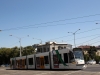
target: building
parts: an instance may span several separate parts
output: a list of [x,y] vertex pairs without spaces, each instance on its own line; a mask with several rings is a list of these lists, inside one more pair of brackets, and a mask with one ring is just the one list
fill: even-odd
[[[88,50],[90,49],[90,45],[82,45],[77,48],[82,48],[82,49],[84,52],[84,54],[88,54]],[[100,46],[96,46],[97,51],[96,54],[98,56],[100,56]]]
[[52,42],[48,41],[50,42],[46,42],[45,44],[34,44],[33,47],[35,47],[37,51],[35,52],[37,53],[50,52],[48,51],[57,50],[69,48],[72,49],[72,45],[68,44],[61,42],[63,43]]
[[82,45],[77,48],[82,48],[82,49],[84,52],[84,54],[87,54],[89,49],[90,49],[90,45]]
[[96,46],[97,51],[96,54],[98,56],[100,56],[100,45],[98,46]]

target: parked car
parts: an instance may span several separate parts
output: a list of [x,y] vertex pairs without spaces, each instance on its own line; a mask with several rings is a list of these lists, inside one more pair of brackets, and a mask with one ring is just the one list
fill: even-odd
[[98,64],[100,65],[100,60]]
[[1,67],[5,67],[4,63],[3,65],[2,63]]
[[10,65],[9,64],[5,64],[5,67],[9,67]]
[[10,65],[8,64],[4,64],[0,65],[0,67],[10,67]]
[[88,64],[92,64],[90,65],[96,64],[96,61],[92,60],[91,60],[86,63]]

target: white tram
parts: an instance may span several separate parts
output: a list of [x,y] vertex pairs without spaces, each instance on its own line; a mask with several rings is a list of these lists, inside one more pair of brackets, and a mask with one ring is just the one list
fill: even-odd
[[69,49],[55,50],[54,51],[41,53],[30,55],[19,57],[12,58],[10,59],[11,67],[10,65],[11,69],[82,69],[86,68],[84,58],[83,52],[81,48],[73,48],[73,50]]

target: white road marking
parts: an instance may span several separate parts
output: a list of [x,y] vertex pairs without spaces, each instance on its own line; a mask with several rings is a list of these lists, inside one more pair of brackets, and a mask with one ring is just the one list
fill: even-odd
[[79,72],[81,71],[73,71],[75,72],[70,72],[66,74],[63,75],[68,75]]
[[36,75],[45,75],[53,73],[56,73],[54,72],[49,72],[45,73],[35,74]]

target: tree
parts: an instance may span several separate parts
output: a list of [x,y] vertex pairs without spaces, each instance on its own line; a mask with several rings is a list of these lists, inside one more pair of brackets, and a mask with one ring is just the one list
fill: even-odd
[[87,54],[84,55],[85,62],[87,62],[89,59],[89,55]]
[[95,56],[95,59],[98,64],[100,60],[100,56]]
[[0,48],[0,64],[9,64],[10,56],[11,49],[9,48]]
[[90,59],[95,59],[96,54],[97,50],[95,46],[90,46],[90,50],[89,48],[88,52]]
[[19,49],[16,45],[15,47],[11,48],[10,56],[13,58],[14,57],[18,57],[19,55]]
[[[5,64],[9,64],[10,62],[10,58],[18,57],[20,54],[20,48],[19,47],[16,46],[12,48],[4,48],[6,47],[0,48],[0,65]],[[27,55],[34,54],[35,50],[32,46],[25,46],[27,47],[23,47],[21,48],[22,50],[22,54],[23,56]]]
[[27,46],[23,48],[22,54],[23,56],[33,54],[35,53],[35,49],[31,46]]

